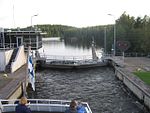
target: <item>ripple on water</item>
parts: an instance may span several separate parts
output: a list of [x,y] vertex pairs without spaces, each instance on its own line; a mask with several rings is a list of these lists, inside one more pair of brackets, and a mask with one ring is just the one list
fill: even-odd
[[[102,67],[100,68],[87,69],[79,70],[44,70],[36,73],[36,91],[34,94],[29,89],[29,97],[32,98],[43,98],[48,99],[46,98],[53,99],[57,99],[68,100],[75,99],[79,99],[82,101],[87,101],[92,109],[93,113],[146,113],[148,112],[142,110],[140,106],[139,108],[135,103],[137,100],[132,94],[132,93],[127,94],[123,89],[127,88],[116,78],[112,69],[107,67]],[[141,104],[138,105],[142,106]]]

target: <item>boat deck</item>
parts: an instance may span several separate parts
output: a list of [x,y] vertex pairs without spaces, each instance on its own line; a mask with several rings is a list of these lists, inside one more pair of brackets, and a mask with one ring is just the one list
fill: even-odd
[[[28,102],[27,106],[31,109],[32,113],[64,113],[68,108],[70,104],[71,100],[58,100],[42,99],[28,99],[29,104]],[[1,109],[0,109],[1,110],[3,111],[1,112],[3,113],[15,113],[15,106],[16,108],[18,101],[19,103],[19,99],[14,99],[10,100],[0,100],[0,108],[3,108]],[[82,104],[85,108],[87,113],[92,113],[92,112],[88,104],[89,103],[83,102],[82,103]]]
[[[63,112],[51,112],[39,111],[35,111],[37,112],[33,111],[31,112],[34,113],[65,113]],[[7,113],[17,113],[15,112],[4,112]]]

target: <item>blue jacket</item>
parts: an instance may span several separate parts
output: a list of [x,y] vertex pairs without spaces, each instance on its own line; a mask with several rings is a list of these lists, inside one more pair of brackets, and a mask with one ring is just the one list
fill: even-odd
[[31,113],[30,107],[29,109],[26,105],[18,104],[15,109],[16,113]]
[[77,107],[77,109],[78,113],[87,113],[85,107],[81,105]]
[[74,110],[70,108],[68,109],[66,109],[65,113],[78,113],[77,110]]

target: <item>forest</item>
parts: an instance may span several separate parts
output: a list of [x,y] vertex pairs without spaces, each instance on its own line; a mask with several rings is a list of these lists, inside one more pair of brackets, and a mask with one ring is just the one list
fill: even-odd
[[[45,37],[60,37],[65,40],[66,45],[67,44],[71,44],[73,46],[90,46],[91,44],[92,39],[94,39],[95,42],[98,47],[100,47],[104,48],[104,37],[106,37],[106,48],[107,52],[111,52],[112,47],[113,49],[114,31],[114,24],[110,25],[103,25],[88,27],[82,28],[78,28],[70,26],[58,25],[49,25],[45,24],[47,25],[37,25],[37,27],[41,29],[42,32],[46,32],[47,33]],[[115,23],[116,31],[116,52],[120,52],[122,51],[117,44],[119,44],[117,42],[127,42],[129,43],[129,47],[128,48],[125,52],[130,53],[141,53],[146,55],[150,53],[150,17],[146,15],[143,17],[136,17],[136,18],[127,14],[124,12],[116,21]]]

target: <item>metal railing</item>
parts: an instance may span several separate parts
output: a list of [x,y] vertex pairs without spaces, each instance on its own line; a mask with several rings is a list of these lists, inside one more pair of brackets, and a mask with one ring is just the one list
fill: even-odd
[[[42,99],[28,99],[29,104],[26,105],[29,107],[30,107],[31,111],[38,111],[43,112],[41,111],[52,112],[60,112],[64,113],[67,108],[68,108],[71,101],[65,100],[58,100]],[[19,101],[18,99],[14,99],[10,100],[0,100],[0,107],[2,110],[2,112],[15,112],[15,108],[17,105]],[[88,104],[89,103],[83,102],[82,103],[82,104],[85,108],[87,112],[88,113],[92,113],[92,112]]]
[[[27,50],[28,48],[28,47],[30,44],[32,48],[37,49],[42,47],[42,41],[37,41],[39,42],[33,41],[35,42],[31,41],[33,42],[25,42],[21,44],[24,45]],[[0,43],[0,50],[7,50],[17,48],[18,44],[17,46],[17,43]],[[37,45],[38,45],[38,46],[37,47]]]
[[63,56],[59,55],[47,55],[40,53],[40,57],[43,58],[45,58],[47,60],[64,60],[62,61],[69,60],[74,60],[72,61],[77,60],[92,60],[92,56],[88,55],[80,56],[65,56],[61,55]]
[[4,43],[6,44],[0,43],[0,50],[11,49],[12,49],[17,47],[17,43]]

